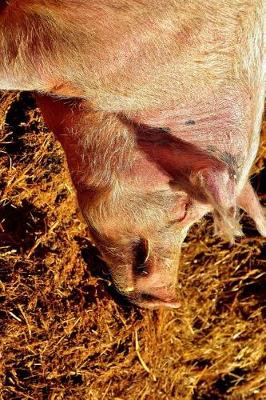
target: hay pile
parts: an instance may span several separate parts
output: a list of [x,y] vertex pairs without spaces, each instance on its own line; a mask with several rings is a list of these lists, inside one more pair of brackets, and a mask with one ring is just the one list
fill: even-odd
[[[46,128],[30,94],[10,94],[1,98],[0,122],[2,126],[0,137],[0,322],[0,400],[31,400],[109,400],[170,400],[266,399],[266,303],[265,240],[260,237],[249,220],[243,216],[246,236],[232,248],[212,236],[212,221],[208,219],[193,228],[185,244],[179,274],[180,295],[182,306],[179,310],[148,311],[114,301],[111,288],[96,250],[90,244],[85,226],[78,217],[73,189],[70,182],[63,153],[53,136]],[[265,202],[262,181],[264,176],[263,161],[266,156],[266,136],[254,171],[260,174],[252,181]]]

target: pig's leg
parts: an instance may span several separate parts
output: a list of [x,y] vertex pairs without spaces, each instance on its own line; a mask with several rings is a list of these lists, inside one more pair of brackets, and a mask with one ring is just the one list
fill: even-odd
[[244,187],[238,199],[238,206],[247,212],[247,213],[254,221],[256,225],[257,229],[262,236],[266,237],[266,216],[265,211],[261,205],[256,194],[255,193],[249,181]]

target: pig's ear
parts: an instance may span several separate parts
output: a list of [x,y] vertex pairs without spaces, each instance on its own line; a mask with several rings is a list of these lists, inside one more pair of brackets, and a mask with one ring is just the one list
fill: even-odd
[[229,165],[193,144],[173,136],[166,132],[151,129],[147,131],[142,130],[138,142],[142,150],[147,154],[149,158],[163,169],[169,175],[170,179],[186,192],[191,198],[203,203],[210,205],[213,210],[216,231],[224,236],[232,242],[235,235],[242,235],[241,229],[237,221],[236,177],[233,171],[233,166]]
[[238,206],[247,212],[247,214],[254,220],[257,229],[262,236],[266,237],[266,212],[261,205],[249,181],[244,187],[241,193],[238,198]]
[[210,167],[198,170],[193,167],[189,179],[192,185],[195,199],[201,201],[208,203],[212,206],[215,226],[215,233],[224,237],[232,243],[233,243],[235,236],[242,236],[242,231],[237,219],[236,184],[235,177],[228,167],[223,164],[221,164],[218,159],[216,167],[211,163]]

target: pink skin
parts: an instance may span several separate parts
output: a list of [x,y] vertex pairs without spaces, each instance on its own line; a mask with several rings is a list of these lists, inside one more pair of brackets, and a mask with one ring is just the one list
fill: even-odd
[[[217,217],[217,230],[228,232],[233,228],[236,234],[240,233],[238,225],[234,226],[234,221],[237,205],[247,210],[251,216],[257,215],[263,226],[262,212],[251,187],[237,198],[237,186],[236,177],[231,170],[235,165],[229,165],[197,146],[157,129],[149,128],[122,119],[123,127],[128,126],[128,135],[134,135],[135,144],[132,153],[127,156],[132,159],[129,169],[122,170],[116,174],[115,180],[134,197],[161,192],[172,196],[178,194],[178,200],[174,205],[170,201],[167,221],[163,218],[154,225],[144,211],[141,223],[134,222],[133,207],[123,211],[119,197],[112,205],[117,212],[113,212],[95,226],[92,215],[96,212],[98,201],[102,208],[104,203],[108,204],[108,194],[105,201],[105,187],[90,189],[94,171],[88,172],[88,165],[93,162],[94,157],[90,152],[90,127],[96,117],[92,112],[92,117],[84,102],[76,106],[75,101],[70,105],[47,96],[38,96],[38,103],[48,124],[55,133],[65,149],[72,178],[77,190],[80,206],[91,230],[92,237],[109,266],[115,283],[119,291],[125,295],[132,301],[143,307],[150,308],[163,306],[175,308],[180,306],[176,291],[176,279],[178,260],[182,243],[190,226],[197,221],[207,212],[212,210]],[[145,258],[144,273],[136,273],[133,246],[139,238],[145,238],[151,247],[141,258]],[[109,147],[108,142],[103,144],[101,152],[105,153],[105,146]],[[85,133],[86,141],[78,141]],[[221,220],[225,214],[225,229]],[[97,165],[104,170],[104,165]],[[109,247],[115,249],[110,253]]]
[[183,241],[191,225],[208,212],[213,212],[216,232],[233,242],[234,236],[242,234],[237,219],[238,207],[243,208],[253,218],[260,233],[266,235],[266,221],[264,213],[248,180],[249,171],[256,155],[264,101],[265,73],[265,45],[263,35],[266,12],[261,0],[226,1],[212,0],[208,6],[203,8],[200,0],[184,2],[172,0],[137,2],[133,0],[104,0],[100,1],[70,0],[11,0],[0,7],[0,88],[8,90],[32,90],[37,92],[37,100],[47,123],[63,146],[81,210],[88,224],[92,238],[108,264],[118,290],[138,305],[149,308],[161,306],[178,307],[179,303],[176,288],[179,258]]

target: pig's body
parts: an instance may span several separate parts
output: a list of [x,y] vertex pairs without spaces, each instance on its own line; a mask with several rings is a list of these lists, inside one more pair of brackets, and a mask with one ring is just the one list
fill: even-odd
[[248,183],[248,175],[257,151],[265,94],[265,17],[265,1],[256,0],[210,1],[105,0],[100,1],[64,0],[57,2],[50,0],[14,0],[2,5],[0,17],[0,88],[5,89],[34,90],[45,95],[39,97],[39,103],[47,122],[57,135],[65,150],[80,204],[94,239],[109,264],[115,281],[120,291],[139,304],[148,306],[176,304],[175,285],[180,247],[190,226],[208,211],[213,211],[217,230],[231,239],[240,231],[237,220],[237,207],[244,208],[255,221],[260,233],[266,234],[265,217],[254,193]]

